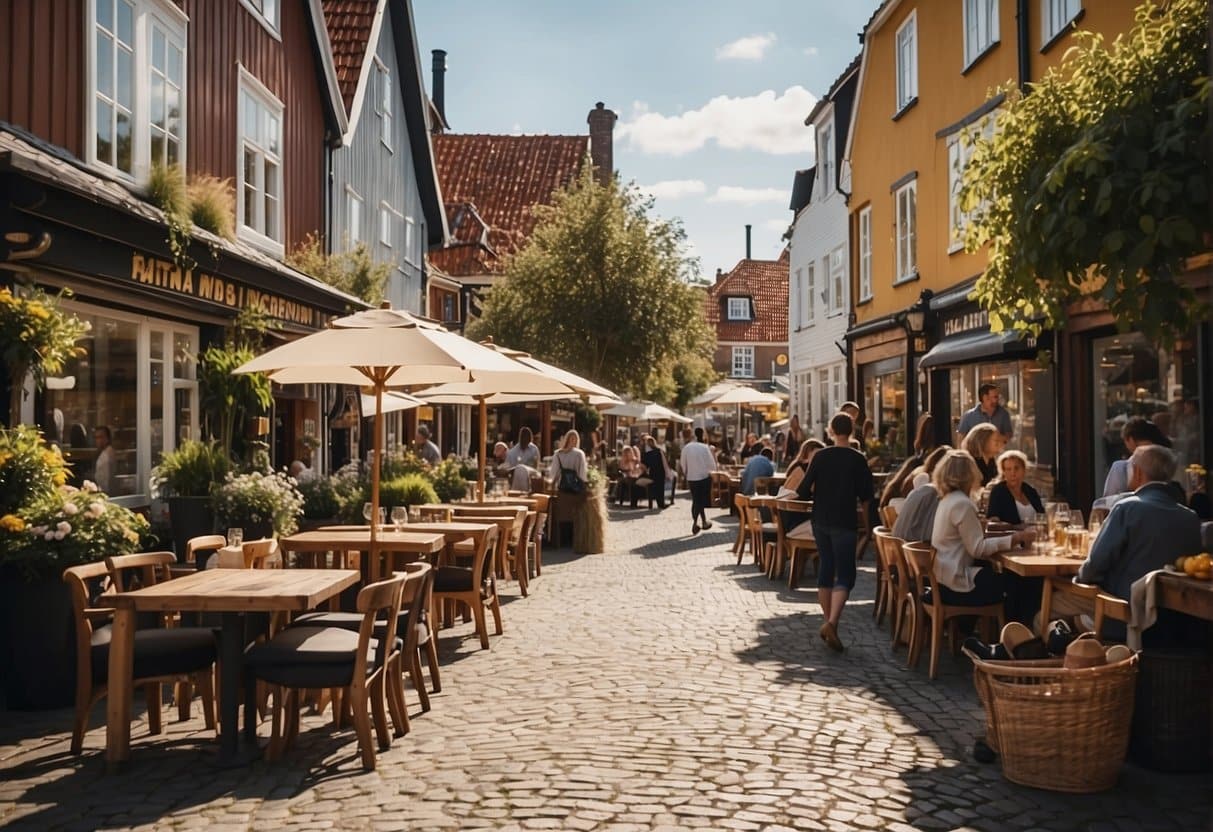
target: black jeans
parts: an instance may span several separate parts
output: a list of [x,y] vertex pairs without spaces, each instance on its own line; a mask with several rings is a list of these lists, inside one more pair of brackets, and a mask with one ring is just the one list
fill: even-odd
[[[651,483],[648,487],[648,499],[650,509],[655,499],[660,509],[665,509],[665,479],[653,477]],[[635,506],[635,497],[634,495],[632,505]]]
[[710,501],[711,478],[705,478],[700,480],[688,481],[688,487],[692,500],[691,511],[693,522],[697,522],[699,518],[703,518],[701,525],[707,525],[706,508]]
[[969,606],[978,606],[1003,602],[1005,593],[1001,574],[997,572],[988,564],[982,563],[974,579],[974,589],[967,592],[958,592],[940,584],[938,585],[942,600],[946,605]]

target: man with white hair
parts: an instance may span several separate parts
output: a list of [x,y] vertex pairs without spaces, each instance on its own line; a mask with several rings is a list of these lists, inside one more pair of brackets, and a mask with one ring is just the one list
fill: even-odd
[[[1113,506],[1076,577],[1076,582],[1099,585],[1105,592],[1123,599],[1129,599],[1132,584],[1147,573],[1161,568],[1182,556],[1201,552],[1201,524],[1195,513],[1176,501],[1169,487],[1177,465],[1175,453],[1160,445],[1140,445],[1134,450],[1129,467],[1129,487],[1133,493],[1119,501]],[[1065,593],[1054,595],[1051,613],[1061,617],[1093,614],[1094,604],[1092,600]]]

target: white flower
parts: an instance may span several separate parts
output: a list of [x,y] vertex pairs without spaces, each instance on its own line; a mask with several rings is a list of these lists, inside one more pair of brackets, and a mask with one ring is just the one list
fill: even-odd
[[65,502],[63,506],[63,513],[67,516],[75,516],[79,511],[78,506],[71,502]]
[[58,533],[65,535],[71,532],[72,528],[70,524],[66,521],[62,521],[57,524]]
[[41,536],[45,534],[48,527],[40,525],[41,526],[36,526],[30,529],[31,533],[36,536]]
[[95,482],[89,480],[85,480],[82,484],[82,490],[86,492],[95,493],[99,491],[98,487]]
[[101,516],[105,511],[105,504],[100,501],[95,501],[89,504],[88,511],[91,517],[96,518]]
[[57,531],[51,534],[54,540],[63,540],[66,535],[66,533],[62,531]]
[[56,539],[55,535],[58,533],[47,530],[43,535],[43,536],[46,541],[50,541]]

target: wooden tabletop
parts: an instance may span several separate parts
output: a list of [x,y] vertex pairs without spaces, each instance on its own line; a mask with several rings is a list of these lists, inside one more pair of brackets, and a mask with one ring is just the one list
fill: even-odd
[[1166,608],[1204,619],[1213,622],[1213,581],[1202,580],[1167,572],[1158,575],[1158,604]]
[[283,570],[227,569],[212,569],[198,572],[141,589],[108,596],[107,604],[143,611],[257,612],[310,610],[360,580],[360,572],[351,570],[311,569]]
[[1074,576],[1078,571],[1084,560],[1051,554],[1037,554],[1030,550],[1020,550],[999,552],[992,558],[1001,564],[1003,570],[1025,577]]
[[[344,529],[316,530],[298,533],[279,539],[279,545],[285,552],[312,552],[336,550],[355,550],[370,548],[370,531],[367,527],[359,529]],[[398,532],[384,529],[376,535],[376,546],[380,551],[403,552],[422,554],[430,554],[440,551],[445,545],[445,536],[437,532]]]
[[430,533],[442,535],[448,539],[452,536],[463,535],[469,535],[481,532],[493,527],[497,523],[489,522],[477,522],[454,521],[450,522],[428,523],[407,523],[401,527],[404,532]]

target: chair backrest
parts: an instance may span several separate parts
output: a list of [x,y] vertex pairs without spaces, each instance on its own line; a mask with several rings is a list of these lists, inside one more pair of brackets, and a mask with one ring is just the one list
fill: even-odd
[[750,502],[750,498],[739,492],[733,495],[733,504],[738,510],[739,523],[744,527],[748,528],[749,524]]
[[112,580],[116,592],[120,593],[155,585],[171,578],[169,566],[177,561],[173,552],[161,551],[157,552],[113,556],[106,558],[105,564]]
[[186,544],[185,562],[196,564],[199,569],[205,567],[205,560],[199,563],[199,553],[206,555],[226,546],[226,540],[223,535],[212,534],[197,536],[189,539]]
[[534,511],[528,511],[525,515],[519,531],[517,540],[511,543],[514,547],[525,549],[534,537],[534,532],[538,517],[538,512]]
[[1110,619],[1127,624],[1131,621],[1132,616],[1130,604],[1127,600],[1102,592],[1096,594],[1094,613],[1094,629],[1097,637],[1102,637],[1102,630],[1105,619]]
[[[360,628],[358,648],[353,679],[357,680],[366,679],[367,649],[373,634],[377,619],[389,622],[396,622],[402,603],[403,591],[407,580],[422,581],[422,575],[411,576],[404,574],[397,574],[381,581],[367,585],[360,590],[357,597],[357,611],[364,615]],[[379,638],[375,656],[375,667],[380,668],[384,667],[394,641],[390,625],[384,638]]]
[[886,505],[879,508],[879,516],[882,524],[889,529],[892,529],[898,516],[898,512],[896,508],[890,505]]
[[[407,605],[408,609],[407,619],[404,625],[405,653],[417,649],[419,639],[418,626],[424,623],[428,628],[430,617],[430,604],[435,573],[432,565],[422,562],[414,562],[405,565],[403,571],[409,579],[419,575],[420,581],[407,580],[402,593],[402,607]],[[400,632],[399,625],[396,632]]]
[[754,482],[755,494],[764,495],[774,495],[778,490],[778,480],[774,477],[755,477]]
[[112,617],[113,609],[94,605],[102,601],[105,593],[112,593],[113,586],[108,566],[103,561],[68,567],[61,576],[68,585],[72,603],[76,646],[77,681],[92,679],[91,660],[91,640],[95,625],[105,624]]
[[[919,541],[917,542],[906,542],[901,546],[905,563],[913,581],[915,594],[920,599],[924,596],[931,581],[932,568],[935,555],[934,547],[928,542]],[[942,609],[942,599],[939,592],[931,591],[932,608]]]
[[265,538],[242,543],[242,552],[244,560],[244,569],[260,569],[275,568],[281,565],[279,560],[276,564],[273,559],[278,552],[278,545],[276,540],[272,538]]

